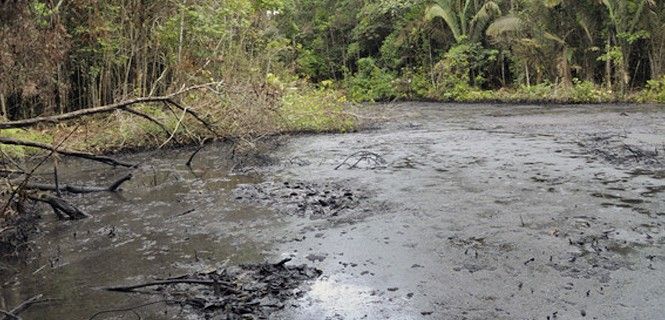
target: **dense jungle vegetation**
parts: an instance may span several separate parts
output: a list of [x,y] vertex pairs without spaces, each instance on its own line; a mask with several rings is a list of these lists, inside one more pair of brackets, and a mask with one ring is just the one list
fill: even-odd
[[[356,120],[342,109],[347,100],[359,102],[401,99],[427,99],[445,101],[547,101],[562,102],[665,101],[665,2],[653,0],[375,0],[198,0],[120,0],[116,1],[4,0],[0,6],[0,112],[5,121],[57,114],[106,105],[131,98],[164,95],[194,84],[216,83],[209,91],[188,93],[181,98],[213,122],[224,134],[241,135],[293,130],[350,130]],[[104,149],[108,146],[145,145],[146,135],[157,143],[171,131],[185,136],[182,141],[198,138],[196,125],[180,126],[175,110],[144,104],[127,111],[148,114],[157,121],[135,120],[131,114],[115,112],[103,121],[85,123],[86,139],[74,134],[72,145],[86,149]],[[62,124],[56,129],[31,133],[31,139],[51,141],[74,124]],[[7,128],[2,135],[26,135]]]

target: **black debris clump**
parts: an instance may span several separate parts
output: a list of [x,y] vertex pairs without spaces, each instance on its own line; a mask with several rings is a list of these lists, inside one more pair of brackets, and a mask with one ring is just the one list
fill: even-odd
[[181,306],[186,309],[199,314],[206,319],[232,320],[237,319],[268,319],[271,314],[284,308],[288,302],[303,296],[306,291],[306,283],[319,277],[323,271],[306,265],[288,266],[284,264],[291,259],[286,259],[276,263],[247,264],[234,267],[215,270],[210,272],[193,274],[136,285],[105,288],[110,291],[151,293],[163,296],[168,304]]
[[234,190],[236,200],[249,203],[274,206],[281,213],[313,218],[323,218],[340,216],[346,212],[357,208],[362,200],[367,198],[361,191],[349,189],[336,184],[320,184],[289,181],[285,182],[267,182],[259,184],[252,184],[242,185]]

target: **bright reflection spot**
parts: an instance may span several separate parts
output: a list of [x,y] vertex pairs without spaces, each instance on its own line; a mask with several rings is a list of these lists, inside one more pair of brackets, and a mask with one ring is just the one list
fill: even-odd
[[320,306],[327,311],[341,312],[348,315],[361,312],[366,309],[367,303],[377,302],[379,298],[371,296],[372,289],[370,287],[341,283],[337,283],[330,280],[323,280],[314,283],[310,292],[310,296],[317,301]]

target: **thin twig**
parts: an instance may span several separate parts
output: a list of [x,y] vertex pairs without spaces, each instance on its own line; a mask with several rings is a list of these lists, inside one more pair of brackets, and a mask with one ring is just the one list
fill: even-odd
[[[365,151],[358,151],[348,156],[344,161],[334,168],[334,170],[337,170],[345,164],[351,169],[355,168],[362,160],[373,161],[378,165],[381,165],[386,163],[384,159],[379,155],[373,152]],[[355,156],[359,156],[357,161],[351,165],[346,162]]]
[[198,121],[205,126],[206,129],[212,133],[216,137],[220,137],[220,134],[219,134],[213,129],[211,125],[195,112],[192,110],[188,108],[184,107],[174,100],[170,99],[165,101],[171,104],[175,107],[181,110],[190,114],[191,115]]
[[170,141],[176,134],[180,126],[180,125],[184,119],[184,118],[187,113],[187,109],[186,107],[183,111],[183,112],[175,126],[173,131],[167,140],[162,143],[159,147],[159,149],[160,149]]
[[191,167],[192,162],[194,158],[205,146],[206,139],[204,139],[201,143],[199,147],[191,154],[187,162],[186,161],[186,166]]
[[21,171],[23,172],[27,171],[10,156],[1,148],[0,147],[0,152],[3,156],[5,158],[12,164]]

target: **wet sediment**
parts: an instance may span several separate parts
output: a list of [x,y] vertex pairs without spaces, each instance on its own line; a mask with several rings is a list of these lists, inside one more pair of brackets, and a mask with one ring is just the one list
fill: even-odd
[[[160,299],[182,298],[165,315],[161,307],[149,306],[135,311],[155,319],[203,318],[217,316],[227,306],[252,304],[246,315],[276,319],[396,319],[633,318],[659,318],[665,295],[665,231],[665,170],[662,147],[665,142],[665,112],[657,106],[509,106],[406,103],[378,106],[376,112],[395,117],[374,130],[343,135],[316,135],[295,137],[270,154],[270,160],[236,169],[220,160],[229,150],[204,149],[191,169],[183,166],[190,152],[174,153],[168,156],[134,155],[147,163],[119,195],[76,196],[71,199],[88,210],[94,217],[80,222],[57,224],[49,218],[43,220],[44,236],[33,244],[37,256],[25,263],[5,266],[16,271],[3,279],[3,299],[10,306],[36,293],[65,298],[58,304],[36,307],[25,314],[24,319],[58,319],[67,314],[83,318],[114,306],[135,305],[153,301],[142,296],[94,289],[104,286],[185,275],[191,278],[241,284],[231,286],[233,290],[276,293],[234,303],[239,296],[208,286],[175,285],[149,292]],[[69,181],[107,178],[120,174],[96,169],[63,177]],[[263,261],[279,261],[288,257],[293,265],[307,265],[287,272]],[[122,263],[123,269],[113,268],[108,261]]]

